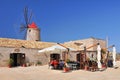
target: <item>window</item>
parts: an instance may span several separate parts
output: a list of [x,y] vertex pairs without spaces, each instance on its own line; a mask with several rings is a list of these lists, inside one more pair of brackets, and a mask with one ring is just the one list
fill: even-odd
[[31,32],[31,30],[28,31]]

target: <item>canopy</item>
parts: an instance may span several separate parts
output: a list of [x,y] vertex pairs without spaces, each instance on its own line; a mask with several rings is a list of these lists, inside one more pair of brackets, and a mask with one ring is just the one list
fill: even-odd
[[[66,48],[59,45],[55,45],[47,48],[45,48],[44,49],[37,51],[41,53],[43,52],[54,51],[58,50],[62,51],[66,51],[68,50]],[[76,50],[72,48],[71,48],[67,48],[70,50]]]
[[117,66],[116,65],[116,49],[117,48],[113,47],[113,54],[112,52],[113,56],[113,67]]

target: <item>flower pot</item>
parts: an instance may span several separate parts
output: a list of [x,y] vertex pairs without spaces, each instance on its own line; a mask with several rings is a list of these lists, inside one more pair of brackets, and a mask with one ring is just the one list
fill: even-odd
[[26,67],[26,64],[23,64],[22,67]]
[[70,69],[66,67],[64,68],[63,69],[64,72],[68,72],[69,70]]
[[8,66],[10,69],[13,65],[14,61],[11,57],[8,61]]
[[87,71],[88,70],[88,66],[84,66],[86,67],[83,69]]
[[106,68],[106,65],[104,64],[102,64],[102,68]]
[[11,65],[8,65],[8,68],[11,68]]

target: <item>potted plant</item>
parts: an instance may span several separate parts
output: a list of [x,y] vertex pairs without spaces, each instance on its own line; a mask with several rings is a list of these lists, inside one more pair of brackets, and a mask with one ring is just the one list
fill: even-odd
[[68,59],[67,58],[66,63],[70,63],[70,59]]
[[85,61],[85,64],[84,69],[87,70],[88,70],[89,66],[88,65],[88,61]]
[[9,68],[13,66],[14,61],[11,57],[8,61],[8,66]]
[[25,61],[22,65],[22,67],[26,67],[26,64]]
[[69,70],[69,69],[64,63],[63,70],[64,72],[68,72]]

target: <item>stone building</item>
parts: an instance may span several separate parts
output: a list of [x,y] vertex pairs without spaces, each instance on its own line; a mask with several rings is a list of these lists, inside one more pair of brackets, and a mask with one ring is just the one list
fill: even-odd
[[[84,39],[72,41],[66,42],[63,44],[68,47],[69,47],[73,46],[76,50],[77,48],[77,52],[74,52],[73,56],[74,54],[74,58],[72,58],[72,60],[76,60],[79,61],[80,59],[80,54],[79,53],[83,54],[82,53],[84,54],[84,49],[86,46],[86,54],[87,58],[91,58],[93,54],[93,57],[96,58],[97,54],[97,44],[100,43],[101,48],[106,48],[106,40],[96,38],[92,37],[90,38]],[[71,54],[72,56],[72,53]]]
[[[38,50],[48,47],[49,47],[55,44],[55,43],[44,42],[32,41],[28,40],[30,41],[24,40],[10,39],[4,38],[0,38],[0,66],[7,66],[8,64],[9,59],[12,58],[14,59],[14,66],[18,66],[23,64],[27,62],[31,63],[35,63],[37,62],[39,57],[36,55],[39,55]],[[44,59],[45,58],[41,58],[43,63],[45,64]]]
[[[14,66],[19,66],[25,64],[23,63],[35,64],[40,61],[43,65],[48,63],[51,59],[51,58],[55,58],[59,60],[60,59],[65,59],[65,53],[67,52],[57,51],[53,52],[49,52],[39,53],[38,51],[45,48],[50,47],[54,45],[56,45],[56,43],[52,42],[42,42],[38,41],[24,40],[12,39],[4,38],[0,38],[0,66],[7,66],[8,64],[9,59],[12,58],[14,61]],[[79,57],[80,51],[84,50],[84,48],[82,47],[86,46],[86,48],[97,43],[101,43],[100,44],[102,48],[106,47],[106,41],[101,39],[92,38],[88,38],[88,39],[79,40],[67,42],[63,43],[62,45],[66,46],[66,47],[75,49],[75,52],[70,51],[68,55],[68,58],[71,60],[75,61],[79,60],[80,56]],[[88,49],[87,50],[88,55],[87,53],[87,55],[90,56],[89,54],[92,53],[96,53],[96,50],[97,46],[94,46]]]
[[[106,41],[107,40],[95,38],[94,37],[90,37],[90,38],[78,40],[66,42],[63,44],[70,47],[70,46],[74,46],[74,47],[78,49],[76,50],[84,50],[84,47],[88,48],[88,47],[92,46],[94,47],[92,47],[86,50],[92,51],[95,51],[97,48],[97,46],[93,46],[94,45],[98,43],[100,43],[100,45],[102,48],[106,48],[106,44],[107,46]],[[76,45],[77,45],[77,46],[76,47]]]
[[39,41],[41,40],[40,35],[40,30],[37,25],[33,22],[32,23],[28,25],[26,36],[26,40]]

